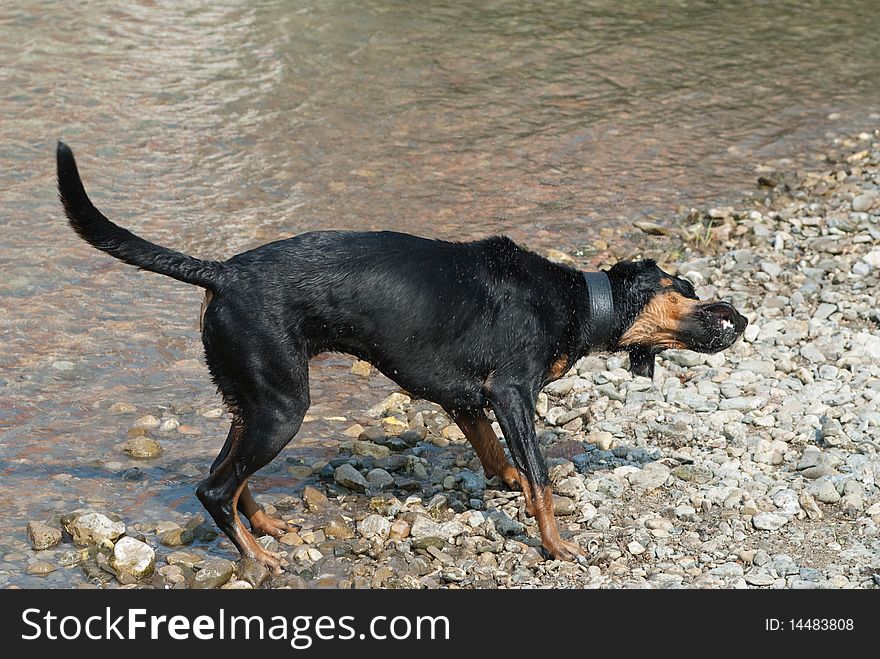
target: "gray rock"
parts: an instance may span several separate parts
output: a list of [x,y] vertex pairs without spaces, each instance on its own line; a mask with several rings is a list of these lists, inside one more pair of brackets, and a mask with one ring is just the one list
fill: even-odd
[[238,562],[236,570],[238,576],[238,580],[246,582],[253,588],[258,588],[270,578],[270,571],[263,563],[251,558],[244,558]]
[[769,275],[773,278],[778,277],[782,272],[782,267],[774,262],[770,261],[761,261],[760,266],[761,270]]
[[389,472],[381,468],[374,468],[367,473],[366,479],[372,490],[380,490],[389,487],[394,483],[394,479]]
[[577,508],[575,503],[571,498],[553,495],[553,510],[556,515],[563,516],[571,515],[575,513]]
[[756,586],[768,586],[774,583],[776,579],[772,576],[763,572],[755,572],[755,573],[744,574],[744,579],[748,584]]
[[235,566],[233,562],[225,559],[208,559],[196,565],[198,569],[193,580],[192,585],[192,589],[217,589],[229,581],[233,574]]
[[650,462],[637,472],[630,473],[627,477],[628,481],[634,488],[642,490],[652,490],[663,486],[669,477],[670,473],[670,469],[664,464],[659,462]]
[[829,476],[822,476],[810,484],[807,488],[807,492],[813,496],[819,502],[830,504],[836,503],[840,500],[841,496],[838,492]]
[[485,483],[482,477],[481,477],[469,469],[462,469],[459,474],[460,481],[462,489],[466,492],[471,493],[479,492],[485,489]]
[[525,530],[524,525],[518,521],[510,518],[509,516],[500,511],[490,511],[486,516],[493,522],[496,532],[505,536],[521,535]]
[[877,201],[878,197],[877,193],[863,193],[854,197],[852,203],[852,209],[856,212],[866,212],[870,210]]
[[752,524],[756,529],[763,530],[774,531],[779,529],[789,521],[789,518],[779,514],[767,512],[760,512],[752,518]]
[[410,535],[415,539],[426,537],[438,537],[443,539],[448,542],[459,535],[465,532],[466,528],[456,521],[450,521],[439,523],[424,515],[417,515],[411,526]]
[[367,488],[369,484],[362,474],[350,464],[344,463],[335,469],[334,476],[336,482],[346,488],[363,493]]

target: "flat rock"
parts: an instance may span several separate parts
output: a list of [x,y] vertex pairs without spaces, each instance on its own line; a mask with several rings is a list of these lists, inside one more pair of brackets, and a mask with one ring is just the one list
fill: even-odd
[[417,515],[411,526],[410,531],[411,537],[415,539],[427,537],[438,537],[448,542],[452,539],[465,532],[466,528],[459,523],[454,521],[450,521],[439,523],[424,515]]
[[779,514],[768,512],[762,512],[752,517],[752,525],[757,529],[761,530],[776,531],[789,522],[789,518]]

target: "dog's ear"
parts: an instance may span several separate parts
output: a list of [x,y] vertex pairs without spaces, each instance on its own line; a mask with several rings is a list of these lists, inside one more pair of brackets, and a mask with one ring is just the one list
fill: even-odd
[[630,368],[631,374],[652,378],[654,373],[655,363],[655,354],[649,350],[639,346],[629,349]]

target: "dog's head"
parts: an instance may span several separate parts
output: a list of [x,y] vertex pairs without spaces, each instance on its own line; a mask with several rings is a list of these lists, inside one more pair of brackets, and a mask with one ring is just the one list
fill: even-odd
[[621,262],[612,267],[607,273],[614,292],[615,312],[619,320],[621,331],[617,344],[618,349],[629,351],[631,372],[638,375],[653,376],[655,355],[667,348],[687,349],[704,353],[716,353],[729,347],[741,336],[747,325],[747,320],[728,302],[699,300],[691,283],[686,280],[669,274],[660,269],[652,259],[634,262]]

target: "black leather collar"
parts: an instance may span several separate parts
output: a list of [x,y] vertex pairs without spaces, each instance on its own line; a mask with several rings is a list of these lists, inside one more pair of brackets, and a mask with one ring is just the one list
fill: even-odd
[[603,272],[582,272],[588,288],[590,314],[590,345],[591,351],[604,350],[609,349],[612,344],[614,324],[614,306],[611,286],[607,274]]

